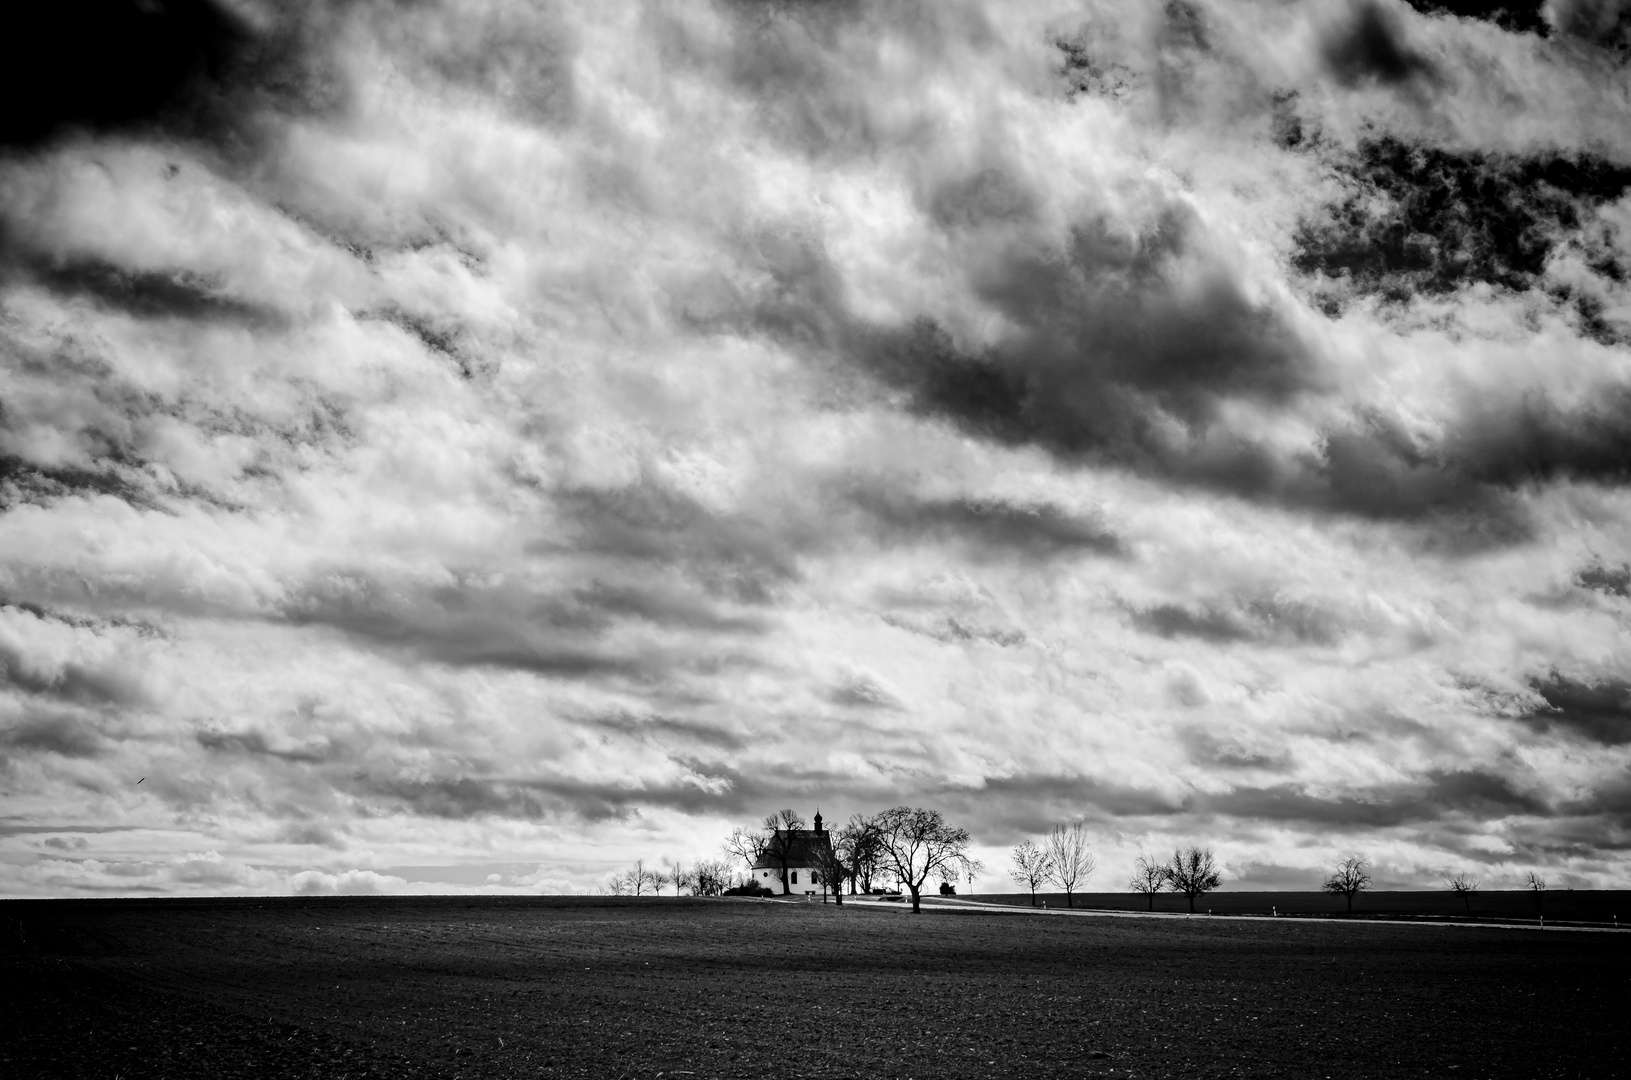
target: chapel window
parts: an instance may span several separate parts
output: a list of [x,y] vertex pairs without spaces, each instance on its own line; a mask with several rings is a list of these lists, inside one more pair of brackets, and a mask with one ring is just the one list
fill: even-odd
[[798,884],[798,871],[791,871],[791,884]]

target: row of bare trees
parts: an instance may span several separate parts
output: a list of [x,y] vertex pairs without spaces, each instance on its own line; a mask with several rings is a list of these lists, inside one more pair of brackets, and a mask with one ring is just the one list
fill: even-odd
[[[1041,845],[1025,839],[1013,849],[1011,879],[1030,890],[1032,907],[1037,904],[1036,889],[1045,882],[1057,885],[1066,893],[1067,905],[1072,906],[1076,887],[1093,873],[1096,865],[1079,822],[1070,826],[1056,825]],[[1165,889],[1186,896],[1191,913],[1195,911],[1196,898],[1219,887],[1222,875],[1211,850],[1193,846],[1176,852],[1166,861],[1144,854],[1139,855],[1127,887],[1148,897],[1148,909],[1153,910],[1154,896]],[[1348,912],[1352,912],[1355,898],[1373,885],[1367,862],[1356,855],[1342,858],[1333,873],[1321,884],[1322,892],[1345,897]],[[1462,899],[1470,915],[1470,899],[1478,890],[1479,880],[1461,871],[1445,871],[1441,875],[1448,888]],[[1534,894],[1537,911],[1542,913],[1546,881],[1533,871],[1529,871],[1523,886]]]
[[[1068,906],[1074,907],[1074,893],[1096,870],[1096,859],[1087,846],[1087,837],[1080,823],[1056,825],[1040,845],[1026,839],[1013,848],[1010,876],[1015,882],[1030,889],[1032,906],[1036,906],[1037,887],[1045,883],[1057,884],[1065,893]],[[1170,860],[1162,861],[1148,855],[1139,855],[1129,885],[1132,890],[1146,894],[1152,911],[1154,895],[1164,889],[1185,895],[1193,912],[1196,897],[1219,887],[1221,874],[1211,850],[1193,847],[1175,852]]]
[[1035,907],[1037,887],[1046,882],[1057,884],[1066,892],[1067,906],[1073,906],[1073,894],[1096,870],[1096,858],[1088,848],[1086,835],[1080,822],[1068,826],[1057,824],[1040,845],[1025,839],[1013,849],[1012,858],[1016,868],[1010,872],[1011,879],[1029,888]]
[[[1452,893],[1462,898],[1468,914],[1471,914],[1471,897],[1477,894],[1481,883],[1479,879],[1466,871],[1457,871],[1445,870],[1440,875],[1446,886]],[[1546,879],[1531,869],[1522,881],[1522,888],[1532,893],[1538,914],[1544,917],[1544,899],[1547,888]]]
[[[801,851],[813,857],[823,885],[841,905],[846,882],[850,895],[875,892],[874,883],[891,878],[910,893],[913,911],[920,911],[921,892],[931,876],[940,879],[944,893],[960,878],[971,882],[986,868],[968,854],[969,831],[949,825],[939,811],[900,806],[872,815],[858,814],[828,834],[830,844],[810,844]],[[721,896],[732,884],[732,862],[744,862],[750,870],[767,857],[778,869],[782,894],[790,894],[789,874],[807,824],[799,813],[785,808],[766,817],[756,828],[736,828],[725,841],[725,859],[702,859],[690,865],[648,867],[643,859],[612,877],[609,888],[614,895],[654,895],[666,885],[695,896]],[[1029,889],[1034,907],[1038,886],[1051,882],[1064,891],[1068,905],[1098,867],[1081,822],[1056,825],[1040,844],[1025,839],[1013,849],[1011,879]],[[1219,887],[1222,873],[1211,850],[1192,845],[1164,860],[1140,853],[1127,886],[1147,896],[1150,911],[1156,894],[1165,890],[1185,896],[1192,913],[1197,898]],[[1358,894],[1371,889],[1372,879],[1365,859],[1348,855],[1321,885],[1326,893],[1345,896],[1349,913]],[[1462,899],[1470,915],[1472,898],[1481,882],[1465,871],[1442,871],[1445,886]],[[1536,910],[1542,913],[1546,880],[1530,870],[1523,885],[1535,895]]]
[[[1323,892],[1346,896],[1348,912],[1353,911],[1353,900],[1357,894],[1370,888],[1371,878],[1365,861],[1357,856],[1343,858],[1335,872],[1322,884]],[[1446,870],[1440,872],[1440,876],[1451,893],[1462,898],[1467,914],[1471,915],[1471,899],[1479,890],[1480,880],[1466,871]],[[1533,894],[1537,913],[1543,916],[1546,880],[1531,869],[1523,880],[1523,888]]]
[[730,886],[730,865],[723,860],[705,860],[688,865],[683,864],[661,867],[648,866],[644,860],[637,860],[631,869],[615,873],[608,884],[610,894],[631,896],[656,895],[662,888],[672,885],[678,895],[684,893],[699,896],[719,896]]

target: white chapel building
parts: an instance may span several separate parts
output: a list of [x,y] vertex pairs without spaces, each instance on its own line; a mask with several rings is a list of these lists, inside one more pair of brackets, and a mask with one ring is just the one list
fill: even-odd
[[824,829],[822,815],[817,811],[814,816],[812,830],[776,830],[774,836],[754,865],[751,872],[752,880],[779,895],[783,894],[781,875],[784,863],[787,869],[787,892],[795,896],[817,896],[833,886],[824,886],[822,870],[823,856],[831,852],[830,834]]

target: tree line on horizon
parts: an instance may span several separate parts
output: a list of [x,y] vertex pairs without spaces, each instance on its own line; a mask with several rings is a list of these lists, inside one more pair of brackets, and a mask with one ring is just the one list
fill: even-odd
[[[1010,879],[1030,890],[1032,907],[1036,905],[1037,887],[1045,882],[1056,884],[1064,891],[1069,907],[1080,884],[1096,870],[1096,859],[1088,849],[1080,822],[1068,826],[1057,824],[1040,845],[1030,840],[1022,841],[1012,849]],[[1191,912],[1195,912],[1195,899],[1221,885],[1221,871],[1211,849],[1192,845],[1186,849],[1175,850],[1171,858],[1164,860],[1140,853],[1127,885],[1130,891],[1146,895],[1149,909],[1153,911],[1154,896],[1165,889],[1185,896]],[[1343,897],[1351,914],[1356,896],[1371,889],[1373,882],[1366,859],[1352,855],[1342,858],[1333,872],[1319,885],[1322,892]],[[1466,871],[1446,870],[1439,873],[1449,892],[1460,897],[1471,915],[1471,899],[1479,890],[1480,880]],[[1521,888],[1534,894],[1537,912],[1543,915],[1546,880],[1531,869],[1524,879]]]
[[[920,910],[921,892],[931,877],[939,877],[942,893],[954,893],[957,880],[970,883],[987,868],[967,853],[972,839],[967,829],[950,825],[938,810],[899,806],[873,814],[855,813],[843,826],[825,832],[831,842],[804,850],[813,856],[824,893],[842,904],[845,884],[851,896],[884,892],[877,884],[890,878],[910,894],[913,912]],[[766,816],[757,826],[735,828],[724,841],[722,857],[656,868],[639,859],[631,869],[614,874],[607,889],[614,895],[654,895],[666,885],[695,896],[719,896],[734,892],[761,892],[750,871],[766,858],[777,868],[781,895],[791,895],[789,874],[809,826],[801,815],[788,807]],[[1068,907],[1098,867],[1082,822],[1055,825],[1039,844],[1027,838],[1012,848],[1010,879],[1028,889],[1035,907],[1039,885],[1054,883],[1064,892]],[[1220,886],[1223,873],[1211,849],[1192,844],[1163,859],[1141,852],[1126,887],[1145,896],[1152,911],[1156,894],[1166,890],[1185,897],[1192,913],[1197,899]],[[1345,897],[1349,913],[1356,897],[1373,886],[1369,863],[1351,854],[1320,885],[1320,891]],[[1444,870],[1439,874],[1449,892],[1461,898],[1469,913],[1481,881],[1465,870]],[[1528,872],[1521,887],[1534,894],[1537,911],[1542,914],[1547,881],[1533,870]],[[743,863],[749,874],[732,872]]]

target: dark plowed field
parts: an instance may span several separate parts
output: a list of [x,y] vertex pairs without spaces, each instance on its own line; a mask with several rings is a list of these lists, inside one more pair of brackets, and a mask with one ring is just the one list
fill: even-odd
[[716,900],[330,898],[325,900],[17,901],[2,903],[0,1076],[8,1077],[678,1077],[795,1076],[828,1077],[1619,1077],[1631,1059],[1631,935],[1300,921],[1166,920],[906,912]]

